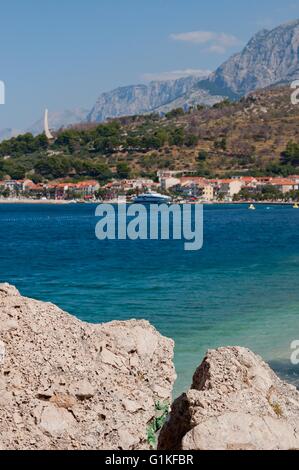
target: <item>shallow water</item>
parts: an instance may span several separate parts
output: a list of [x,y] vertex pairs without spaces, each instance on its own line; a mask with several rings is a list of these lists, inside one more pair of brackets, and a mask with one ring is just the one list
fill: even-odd
[[254,213],[242,205],[213,205],[204,208],[204,248],[197,252],[185,252],[180,241],[98,241],[95,236],[95,205],[1,205],[0,209],[0,280],[16,285],[24,295],[52,302],[82,319],[93,322],[103,322],[117,319],[146,318],[164,334],[176,340],[175,360],[178,377],[175,393],[179,393],[190,384],[193,373],[207,349],[225,345],[238,345],[247,346],[262,355],[281,376],[299,385],[299,367],[290,364],[290,343],[299,338],[299,212],[288,206],[259,206]]

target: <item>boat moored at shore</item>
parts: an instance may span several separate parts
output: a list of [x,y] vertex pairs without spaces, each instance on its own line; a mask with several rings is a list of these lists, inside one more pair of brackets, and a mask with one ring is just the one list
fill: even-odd
[[150,193],[145,193],[138,196],[133,199],[134,204],[135,203],[144,204],[170,204],[172,200],[171,197],[157,193],[152,192]]

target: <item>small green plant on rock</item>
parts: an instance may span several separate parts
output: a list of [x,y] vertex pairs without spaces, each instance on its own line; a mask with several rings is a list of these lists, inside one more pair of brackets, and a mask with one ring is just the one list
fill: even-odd
[[283,416],[283,412],[281,407],[279,403],[276,402],[276,403],[271,404],[272,407],[275,413],[278,417],[282,417]]
[[169,403],[165,403],[157,402],[155,404],[155,408],[156,414],[152,421],[150,423],[147,430],[147,436],[148,442],[152,448],[155,448],[157,443],[157,435],[164,425],[167,419],[169,412]]

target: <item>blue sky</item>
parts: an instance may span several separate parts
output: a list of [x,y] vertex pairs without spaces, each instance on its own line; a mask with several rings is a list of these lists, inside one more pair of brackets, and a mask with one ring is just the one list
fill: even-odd
[[6,83],[6,104],[0,107],[0,129],[7,127],[22,129],[28,127],[41,116],[46,105],[51,111],[77,107],[91,107],[100,93],[122,85],[138,83],[154,78],[177,76],[186,71],[213,70],[233,53],[240,50],[255,32],[263,28],[271,28],[285,21],[299,18],[299,1],[257,0],[237,2],[233,0],[82,0],[1,0],[0,48],[1,54],[0,80]]

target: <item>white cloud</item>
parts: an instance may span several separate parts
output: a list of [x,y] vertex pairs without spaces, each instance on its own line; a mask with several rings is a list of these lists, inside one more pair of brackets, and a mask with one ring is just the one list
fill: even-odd
[[193,32],[189,32],[176,34],[172,34],[170,35],[171,39],[175,40],[180,41],[190,42],[198,44],[204,44],[210,41],[214,38],[214,33],[207,31],[195,31]]
[[217,33],[210,31],[194,31],[192,32],[181,33],[175,34],[171,34],[170,38],[175,41],[187,42],[195,44],[205,45],[207,50],[210,52],[220,53],[224,53],[230,48],[242,44],[240,40],[235,36],[230,34],[222,33]]
[[220,54],[224,54],[226,51],[226,47],[223,46],[219,44],[220,45],[214,44],[210,46],[209,45],[208,51],[214,53]]
[[184,70],[178,70],[156,73],[146,73],[142,75],[142,79],[146,81],[161,81],[174,80],[190,76],[195,76],[201,78],[205,78],[212,73],[211,72],[210,70],[194,69],[186,69]]

